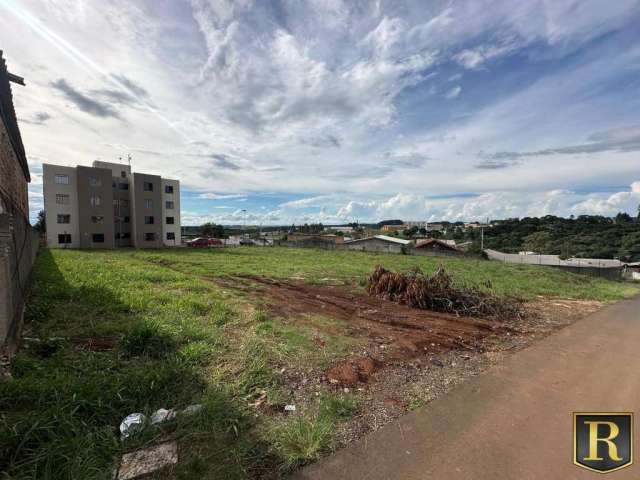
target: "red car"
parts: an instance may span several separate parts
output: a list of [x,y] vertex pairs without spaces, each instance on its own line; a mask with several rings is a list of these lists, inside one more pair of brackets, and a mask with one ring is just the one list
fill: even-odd
[[204,248],[216,246],[221,246],[224,244],[221,240],[213,238],[206,238],[200,237],[187,242],[188,247],[200,248]]

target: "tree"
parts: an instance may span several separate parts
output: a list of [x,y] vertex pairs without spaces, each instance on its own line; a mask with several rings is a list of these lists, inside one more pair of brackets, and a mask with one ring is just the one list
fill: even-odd
[[37,221],[34,227],[34,229],[40,233],[41,235],[46,233],[46,214],[44,210],[40,210],[38,213]]
[[222,238],[225,236],[224,231],[224,227],[211,222],[207,222],[200,227],[201,235],[209,237]]
[[628,214],[627,213],[619,212],[614,219],[617,224],[623,223],[627,223],[632,221],[632,217]]

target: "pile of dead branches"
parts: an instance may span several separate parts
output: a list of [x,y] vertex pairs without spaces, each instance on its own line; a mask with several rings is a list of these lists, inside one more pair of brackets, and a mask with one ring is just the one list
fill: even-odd
[[418,267],[406,274],[389,271],[378,265],[368,279],[367,288],[369,294],[388,300],[395,301],[416,308],[440,312],[453,313],[463,316],[490,317],[505,319],[514,319],[521,318],[524,313],[521,301],[515,298],[499,296],[493,293],[490,285],[486,285],[484,290],[478,287],[459,287],[455,285],[450,275],[441,267],[432,275],[425,275]]

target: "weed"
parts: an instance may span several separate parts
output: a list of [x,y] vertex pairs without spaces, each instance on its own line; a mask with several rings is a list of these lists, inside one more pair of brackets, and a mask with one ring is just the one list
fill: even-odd
[[355,414],[358,409],[358,402],[356,397],[351,394],[331,392],[326,392],[320,397],[319,414],[323,417],[335,421],[351,418]]
[[169,333],[164,332],[158,324],[151,321],[146,321],[133,327],[124,337],[120,343],[120,348],[125,355],[132,356],[147,356],[153,358],[160,358],[174,351],[176,347],[176,343]]
[[285,467],[290,469],[316,459],[329,448],[331,442],[334,423],[325,417],[317,415],[297,415],[286,421],[273,427],[268,434],[269,440],[273,445],[276,452],[283,460]]

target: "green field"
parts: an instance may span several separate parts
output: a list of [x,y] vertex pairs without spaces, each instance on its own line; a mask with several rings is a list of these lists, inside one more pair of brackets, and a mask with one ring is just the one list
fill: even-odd
[[[346,355],[352,344],[344,324],[328,318],[287,319],[273,317],[263,308],[261,299],[236,294],[210,280],[227,275],[242,274],[304,278],[307,282],[339,281],[360,289],[367,274],[379,263],[390,269],[404,270],[417,266],[428,272],[443,264],[456,281],[481,285],[489,280],[496,292],[530,298],[541,295],[614,301],[639,292],[634,286],[569,274],[556,270],[478,261],[294,249],[245,247],[236,249],[135,251],[41,251],[37,260],[32,297],[28,305],[26,337],[11,366],[13,378],[0,382],[0,469],[6,478],[109,479],[119,454],[166,438],[179,440],[181,460],[176,468],[162,474],[169,478],[238,478],[277,477],[331,449],[334,427],[358,409],[357,398],[325,389],[292,415],[283,414],[281,406],[289,400],[280,372],[294,365],[321,366]],[[181,409],[197,402],[205,407],[196,415],[178,415],[177,420],[160,428],[150,427],[126,442],[119,441],[117,428],[122,418],[132,412],[151,413],[160,407]],[[321,336],[331,347],[320,354],[314,349],[312,339]],[[263,401],[261,409],[252,406]]]

